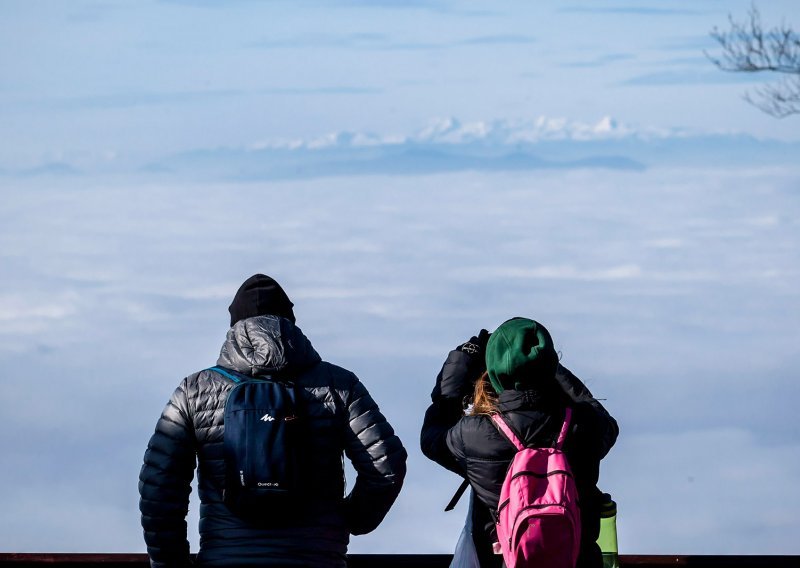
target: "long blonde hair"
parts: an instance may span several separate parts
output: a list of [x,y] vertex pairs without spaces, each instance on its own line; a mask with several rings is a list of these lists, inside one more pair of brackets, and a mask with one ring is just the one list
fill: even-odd
[[497,412],[497,396],[489,380],[488,372],[484,372],[479,379],[475,382],[475,386],[471,410],[471,415],[490,415]]

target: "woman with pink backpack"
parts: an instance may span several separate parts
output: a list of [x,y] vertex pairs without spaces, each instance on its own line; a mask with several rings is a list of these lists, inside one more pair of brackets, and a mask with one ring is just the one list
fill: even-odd
[[616,422],[576,376],[561,365],[549,333],[539,322],[524,318],[511,318],[490,334],[485,330],[450,352],[437,379],[421,432],[421,449],[426,456],[466,479],[472,489],[470,517],[475,556],[480,567],[600,568],[603,562],[597,543],[602,495],[597,487],[600,460],[607,454],[619,435]]

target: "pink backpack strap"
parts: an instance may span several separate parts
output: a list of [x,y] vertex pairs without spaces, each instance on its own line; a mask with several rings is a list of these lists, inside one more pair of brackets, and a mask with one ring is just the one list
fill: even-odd
[[571,420],[572,412],[572,408],[567,406],[565,414],[565,418],[555,446],[556,449],[561,450],[567,434],[568,433]]
[[[520,452],[525,447],[511,429],[507,422],[499,413],[490,415],[493,421],[504,435],[505,435]],[[572,407],[567,407],[565,413],[565,418],[555,446],[556,449],[561,450],[569,429],[571,423],[572,411]]]
[[499,413],[491,414],[491,418],[500,430],[512,443],[517,449],[519,451],[523,450],[525,446],[524,446],[511,429],[506,421]]

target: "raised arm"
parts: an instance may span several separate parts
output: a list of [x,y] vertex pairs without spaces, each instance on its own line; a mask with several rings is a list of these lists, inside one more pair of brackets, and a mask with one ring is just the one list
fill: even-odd
[[567,397],[572,401],[578,403],[586,403],[593,408],[596,416],[596,423],[601,431],[599,432],[600,444],[600,456],[604,457],[615,443],[619,433],[619,428],[616,421],[593,395],[582,381],[566,368],[559,364],[556,373],[556,380]]
[[437,376],[435,385],[431,394],[432,403],[426,411],[420,437],[420,447],[425,456],[459,475],[464,473],[446,443],[447,434],[450,429],[455,426],[463,415],[464,399],[472,392],[475,382],[485,370],[484,350],[490,335],[487,330],[482,330],[479,334],[450,352]]
[[463,476],[464,473],[447,446],[446,441],[448,431],[455,426],[463,415],[463,399],[469,391],[470,363],[470,356],[458,350],[453,350],[449,354],[437,378],[435,386],[431,395],[432,403],[426,411],[420,435],[420,446],[424,455],[447,469]]

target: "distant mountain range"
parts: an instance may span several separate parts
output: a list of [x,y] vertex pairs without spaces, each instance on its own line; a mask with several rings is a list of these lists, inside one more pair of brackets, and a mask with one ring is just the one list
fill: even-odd
[[[800,143],[757,139],[749,135],[722,133],[695,133],[684,130],[628,127],[607,116],[593,124],[542,117],[533,120],[462,123],[454,118],[437,120],[412,135],[383,136],[370,133],[340,132],[306,140],[270,140],[249,146],[191,150],[157,159],[139,168],[138,173],[154,176],[231,180],[301,179],[334,176],[379,175],[415,175],[461,171],[523,171],[527,170],[596,168],[635,171],[661,166],[748,166],[800,164]],[[0,170],[0,176],[79,175],[85,170],[64,163],[50,164],[24,170]]]
[[395,175],[412,175],[459,171],[499,171],[592,168],[639,171],[662,165],[800,164],[800,144],[758,139],[742,134],[694,134],[687,131],[630,128],[606,116],[594,125],[542,117],[531,121],[505,121],[462,123],[453,118],[438,120],[411,136],[381,136],[369,133],[342,132],[308,140],[272,140],[245,148],[204,149],[175,155],[147,166],[150,172],[246,180],[302,178],[380,174]]

